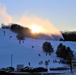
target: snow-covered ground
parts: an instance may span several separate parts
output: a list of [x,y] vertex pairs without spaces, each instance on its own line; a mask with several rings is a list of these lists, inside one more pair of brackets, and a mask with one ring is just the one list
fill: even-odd
[[[67,46],[69,46],[75,53],[76,51],[76,42],[71,42],[67,41],[67,42],[65,41],[61,42],[63,41],[58,41],[44,40],[39,40],[35,39],[27,38],[24,40],[24,44],[22,40],[20,45],[19,42],[16,37],[16,34],[8,29],[0,29],[0,68],[5,67],[7,67],[11,65],[11,53],[13,57],[12,56],[13,60],[12,63],[15,68],[16,68],[17,64],[24,64],[24,66],[28,66],[29,61],[31,65],[31,67],[40,67],[38,66],[42,67],[46,67],[45,65],[45,61],[50,60],[50,62],[48,66],[48,68],[55,67],[60,67],[65,66],[67,65],[57,63],[53,63],[53,60],[57,59],[55,60],[59,61],[61,59],[57,57],[56,56],[55,52],[57,48],[57,46],[61,43],[62,43]],[[43,52],[42,47],[42,46],[45,41],[49,41],[52,45],[54,48],[54,53],[53,53],[50,55],[45,56],[47,55]],[[43,64],[39,65],[40,60],[41,61],[43,61]],[[5,32],[5,37],[4,34],[4,30]],[[9,37],[12,36],[12,38]],[[34,48],[31,47],[34,46]],[[38,55],[41,54],[41,56]]]

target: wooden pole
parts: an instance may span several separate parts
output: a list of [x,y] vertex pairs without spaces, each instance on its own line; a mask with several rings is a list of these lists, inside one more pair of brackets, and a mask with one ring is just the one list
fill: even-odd
[[11,55],[11,68],[12,66],[12,53]]

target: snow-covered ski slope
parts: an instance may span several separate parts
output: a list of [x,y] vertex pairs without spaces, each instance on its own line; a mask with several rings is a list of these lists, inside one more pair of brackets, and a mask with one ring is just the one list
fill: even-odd
[[[46,40],[42,40],[27,38],[24,40],[24,44],[22,40],[20,45],[19,42],[16,37],[16,34],[8,29],[0,29],[0,68],[5,67],[11,66],[11,53],[12,55],[12,59],[13,57],[12,64],[15,68],[17,64],[24,64],[24,66],[28,66],[29,61],[32,68],[33,67],[46,67],[45,65],[45,61],[50,60],[50,62],[48,66],[49,67],[56,67],[65,66],[65,65],[57,63],[53,63],[53,60],[57,59],[55,60],[59,61],[61,59],[57,57],[56,58],[55,50],[56,52],[57,46],[61,43],[62,43],[67,46],[68,46],[75,52],[76,47],[76,43],[75,42],[71,42],[67,41],[68,42],[64,41],[66,42],[56,41]],[[43,52],[42,48],[42,45],[45,41],[49,41],[52,45],[54,48],[54,53],[50,54],[52,55],[48,55],[46,56],[47,55]],[[41,61],[43,61],[43,64],[39,65],[40,60]],[[5,30],[5,34],[4,36],[4,32]],[[9,37],[12,36],[12,38]],[[31,47],[34,46],[34,48]],[[41,56],[38,55],[41,54]]]

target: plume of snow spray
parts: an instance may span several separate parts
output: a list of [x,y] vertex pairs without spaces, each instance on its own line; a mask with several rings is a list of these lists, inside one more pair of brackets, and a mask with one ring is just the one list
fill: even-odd
[[[63,40],[63,37],[60,31],[55,27],[54,26],[49,20],[41,18],[42,17],[32,16],[22,15],[21,18],[19,17],[21,19],[17,20],[11,16],[10,16],[6,10],[6,8],[4,4],[0,3],[0,22],[2,22],[6,24],[11,23],[12,23],[12,17],[14,19],[14,23],[17,23],[25,27],[31,28],[29,27],[33,24],[41,28],[41,33],[46,34],[48,34],[45,36],[43,35],[45,39],[50,38],[55,40],[59,40],[61,37]],[[42,39],[43,38],[42,35],[38,37]],[[45,37],[48,35],[49,37]]]
[[[49,20],[40,18],[41,17],[32,16],[28,16],[24,15],[26,16],[22,16],[20,20],[20,24],[24,26],[25,27],[29,27],[30,29],[30,25],[34,24],[34,25],[38,26],[42,29],[41,32],[41,33],[46,34],[46,35],[42,37],[43,36],[42,35],[38,37],[41,38],[42,38],[45,37],[44,38],[44,39],[48,39],[46,38],[50,39],[49,38],[53,40],[59,40],[61,37],[63,40],[63,37],[60,31],[55,27],[54,26]],[[48,36],[48,37],[47,38],[47,36]]]
[[4,4],[0,3],[0,18],[2,22],[7,23],[12,23],[12,17],[7,13],[6,8]]

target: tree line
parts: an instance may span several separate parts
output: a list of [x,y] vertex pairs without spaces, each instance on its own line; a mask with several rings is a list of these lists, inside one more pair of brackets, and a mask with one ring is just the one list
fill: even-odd
[[[64,32],[61,32],[63,36],[65,41],[76,41],[76,31],[68,31]],[[62,40],[62,39],[61,38],[61,40]]]

